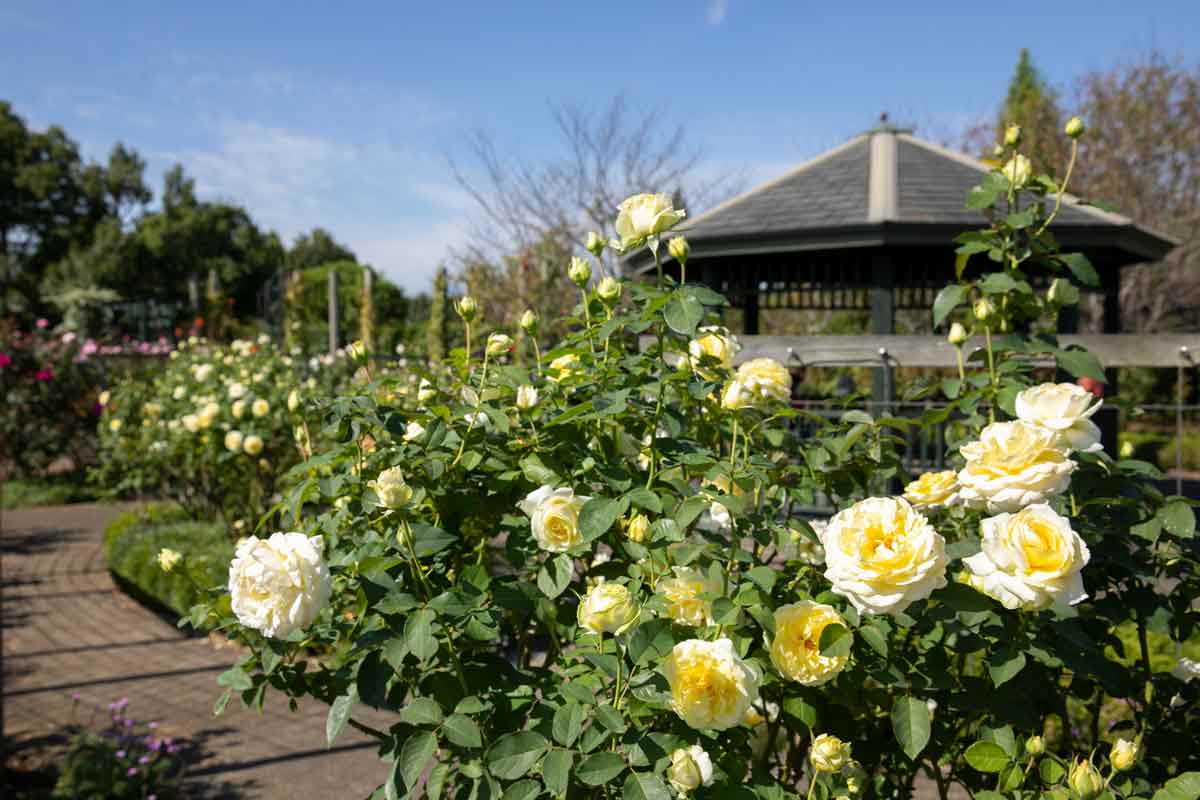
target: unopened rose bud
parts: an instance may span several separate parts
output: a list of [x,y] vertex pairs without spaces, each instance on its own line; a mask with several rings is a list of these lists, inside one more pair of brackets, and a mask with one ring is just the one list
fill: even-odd
[[951,325],[947,338],[950,344],[956,347],[960,347],[968,340],[969,336],[968,332],[961,323],[956,322]]
[[1035,735],[1028,738],[1025,743],[1024,748],[1026,753],[1032,756],[1041,756],[1045,751],[1045,743],[1041,736]]
[[1068,779],[1068,783],[1072,791],[1079,800],[1093,800],[1104,790],[1104,782],[1100,773],[1089,760],[1080,758],[1072,768]]
[[1118,771],[1126,771],[1135,766],[1139,759],[1139,748],[1135,742],[1121,738],[1114,743],[1110,753],[1109,759],[1113,768]]
[[608,243],[607,239],[596,232],[592,231],[587,234],[585,248],[595,256],[599,257]]
[[606,276],[599,283],[596,290],[599,297],[605,304],[611,306],[620,298],[622,290],[622,286],[617,280],[610,276]]
[[626,535],[631,541],[639,543],[643,542],[648,534],[650,529],[650,523],[647,517],[642,514],[637,514],[630,520],[626,530]]
[[1079,116],[1074,116],[1066,123],[1065,130],[1066,135],[1072,139],[1079,139],[1085,133],[1086,129],[1084,121]]
[[685,237],[681,236],[676,236],[671,239],[668,244],[668,252],[670,256],[678,261],[681,265],[686,263],[690,252],[690,247]]
[[537,314],[531,309],[525,311],[520,318],[519,323],[520,328],[527,334],[531,336],[536,335],[538,328],[539,320]]
[[456,311],[465,322],[471,322],[477,317],[478,307],[476,301],[471,296],[467,295],[457,300],[454,305]]
[[1008,147],[1015,147],[1019,144],[1021,137],[1021,127],[1015,124],[1011,124],[1006,127],[1004,138],[1004,144]]
[[511,351],[513,344],[513,340],[508,335],[501,333],[493,333],[488,337],[486,348],[486,354],[490,356],[499,356]]
[[538,391],[534,386],[528,385],[523,385],[518,388],[516,396],[516,405],[520,410],[527,411],[535,407],[539,400],[539,395]]
[[572,258],[568,267],[568,276],[578,287],[583,288],[589,281],[591,277],[591,266],[585,259],[576,256]]
[[981,298],[974,303],[973,312],[976,319],[980,322],[985,324],[994,317],[996,313],[996,309],[993,303],[987,298]]

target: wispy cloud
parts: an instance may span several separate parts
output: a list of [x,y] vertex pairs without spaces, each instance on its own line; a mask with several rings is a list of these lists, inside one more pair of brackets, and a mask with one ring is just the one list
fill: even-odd
[[706,16],[707,23],[711,26],[718,26],[722,24],[726,18],[729,10],[729,4],[730,0],[709,0]]

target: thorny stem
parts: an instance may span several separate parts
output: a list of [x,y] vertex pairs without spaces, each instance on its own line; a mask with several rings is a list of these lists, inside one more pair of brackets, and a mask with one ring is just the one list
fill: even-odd
[[992,401],[989,407],[989,422],[995,422],[995,406],[998,393],[997,378],[994,361],[993,347],[990,326],[985,325],[984,328],[989,375],[992,392]]
[[590,312],[589,301],[586,289],[580,288],[580,294],[585,316],[585,322],[589,347],[589,352],[593,355],[595,354],[594,341]]

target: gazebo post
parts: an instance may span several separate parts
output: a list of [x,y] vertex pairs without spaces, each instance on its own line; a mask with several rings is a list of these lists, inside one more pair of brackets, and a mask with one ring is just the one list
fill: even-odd
[[[1103,309],[1102,332],[1106,334],[1116,334],[1121,332],[1120,313],[1120,289],[1121,267],[1115,264],[1099,268],[1103,298]],[[1101,432],[1101,442],[1106,452],[1115,457],[1119,450],[1118,436],[1119,420],[1119,412],[1115,406],[1107,405],[1097,412],[1095,421]],[[1106,384],[1104,388],[1104,396],[1115,397],[1119,390],[1117,368],[1107,368],[1105,372]]]
[[[892,255],[887,252],[875,252],[871,258],[871,275],[869,293],[871,316],[871,333],[877,335],[889,335],[895,333],[895,304],[894,289],[895,279]],[[873,370],[872,400],[877,414],[889,410],[890,404],[894,399],[894,382],[885,361],[884,365]],[[887,359],[885,354],[881,353],[881,359]]]
[[759,308],[758,285],[752,285],[745,295],[743,303],[743,333],[746,335],[759,335]]

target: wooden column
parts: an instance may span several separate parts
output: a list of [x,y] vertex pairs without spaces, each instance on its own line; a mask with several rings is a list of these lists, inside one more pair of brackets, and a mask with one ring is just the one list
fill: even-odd
[[[894,282],[894,269],[891,253],[880,252],[873,255],[871,259],[871,284],[869,292],[871,312],[871,333],[875,335],[889,335],[895,333]],[[882,404],[894,401],[895,393],[890,367],[885,365],[873,370],[872,398],[876,415],[888,407]]]
[[[1107,334],[1116,334],[1121,332],[1119,289],[1121,272],[1119,266],[1100,266],[1099,270],[1103,295],[1103,322],[1102,333]],[[1109,403],[1102,407],[1093,420],[1101,430],[1101,441],[1105,451],[1111,456],[1117,457],[1119,449],[1118,443],[1119,415],[1118,409]],[[1107,398],[1115,398],[1119,391],[1118,369],[1110,367],[1105,370],[1106,384],[1103,391]]]

